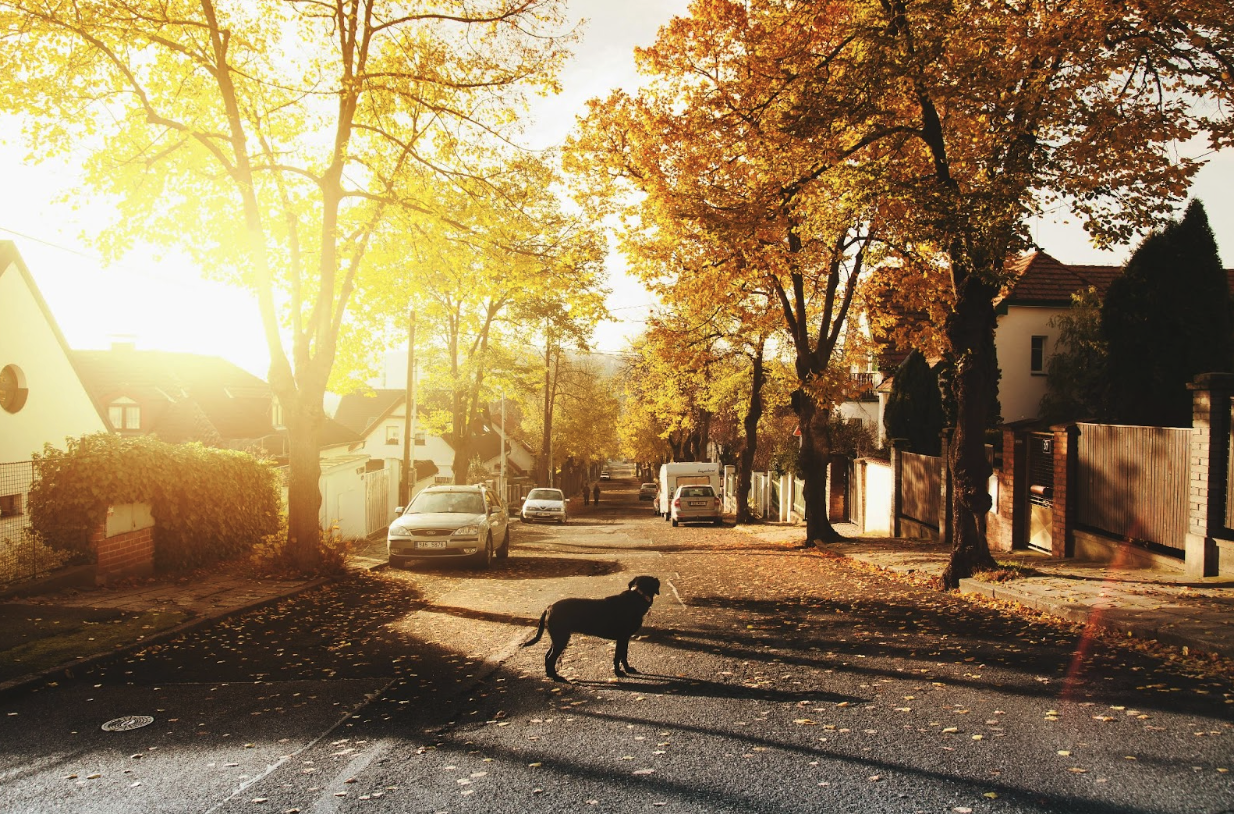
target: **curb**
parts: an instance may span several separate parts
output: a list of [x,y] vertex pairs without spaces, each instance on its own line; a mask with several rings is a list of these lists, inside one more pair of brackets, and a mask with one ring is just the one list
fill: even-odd
[[83,672],[152,645],[161,644],[193,630],[235,615],[258,609],[337,581],[338,577],[320,577],[284,593],[246,604],[221,610],[207,612],[175,627],[160,631],[131,644],[119,646],[112,650],[76,659],[39,672],[0,682],[0,699],[25,691],[50,679],[61,677],[70,679],[78,670]]
[[1179,648],[1187,654],[1206,653],[1229,659],[1234,657],[1234,650],[1215,643],[1166,629],[1160,622],[1137,621],[1118,617],[1130,612],[1116,607],[1103,607],[1053,601],[1006,584],[991,584],[969,578],[961,580],[960,592],[1013,602],[1080,624],[1087,625],[1122,637],[1156,641],[1163,645]]

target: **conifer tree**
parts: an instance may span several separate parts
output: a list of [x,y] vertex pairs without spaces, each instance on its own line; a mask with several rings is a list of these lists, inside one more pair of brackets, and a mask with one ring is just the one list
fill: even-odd
[[1102,327],[1108,347],[1108,366],[1113,418],[1120,423],[1182,427],[1191,426],[1191,396],[1185,385],[1200,373],[1231,371],[1234,358],[1229,280],[1222,268],[1215,241],[1203,206],[1197,199],[1190,204],[1183,218],[1148,236],[1134,254],[1123,273],[1111,284],[1102,311]]

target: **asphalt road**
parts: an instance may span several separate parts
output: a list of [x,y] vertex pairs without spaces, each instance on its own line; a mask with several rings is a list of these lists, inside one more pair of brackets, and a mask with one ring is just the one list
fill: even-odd
[[[601,503],[562,526],[514,526],[512,558],[487,572],[435,568],[377,572],[221,623],[69,681],[6,701],[0,716],[0,812],[631,812],[1234,812],[1234,689],[1228,676],[1086,635],[1081,629],[949,595],[787,543],[766,542],[730,527],[671,527],[634,499],[637,482],[609,483]],[[608,596],[640,573],[658,575],[664,587],[629,655],[640,674],[617,681],[611,674],[611,644],[576,636],[560,664],[568,686],[543,678],[544,643],[521,649],[543,607],[561,596]],[[145,715],[153,722],[124,732],[101,730],[112,719]]]

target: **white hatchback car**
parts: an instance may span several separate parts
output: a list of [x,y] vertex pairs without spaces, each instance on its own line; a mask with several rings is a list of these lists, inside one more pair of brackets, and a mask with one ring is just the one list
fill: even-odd
[[689,522],[710,521],[717,525],[722,524],[722,510],[720,501],[711,485],[685,485],[677,488],[670,505],[670,519],[673,526],[678,526],[680,522]]
[[542,521],[555,522],[563,525],[566,521],[568,500],[560,489],[552,488],[535,488],[530,491],[523,503],[520,515],[522,522]]

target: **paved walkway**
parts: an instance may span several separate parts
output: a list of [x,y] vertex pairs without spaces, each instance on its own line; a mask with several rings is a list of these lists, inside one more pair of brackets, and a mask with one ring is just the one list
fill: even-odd
[[[1059,560],[1038,552],[1018,551],[1010,555],[996,554],[996,562],[1024,567],[1028,573],[999,583],[974,579],[961,580],[961,591],[1016,603],[1074,621],[1138,638],[1151,639],[1195,653],[1207,653],[1234,660],[1234,577],[1190,579],[1180,572],[1174,573],[1123,568],[1108,564]],[[940,577],[949,559],[949,548],[940,544],[917,540],[857,536],[855,527],[840,526],[837,530],[852,537],[851,541],[826,545],[823,550],[913,578]],[[803,528],[798,525],[745,526],[746,532],[767,540],[803,539]]]
[[[192,628],[327,583],[326,579],[300,580],[251,579],[227,570],[189,580],[137,582],[118,587],[60,591],[40,596],[0,601],[0,667],[7,666],[9,678],[0,681],[0,694],[30,686],[106,658],[176,636]],[[1001,582],[962,580],[961,591],[1010,601],[1072,620],[1201,653],[1234,659],[1234,578],[1187,580],[1184,576],[1051,559],[1043,554],[1018,553],[997,559],[1030,568],[1028,575]],[[913,578],[929,578],[941,574],[949,556],[946,547],[921,541],[854,537],[851,541],[825,546],[826,551]],[[737,527],[740,532],[771,541],[803,540],[802,526],[772,524]],[[358,570],[384,566],[384,539],[360,549],[350,565]],[[67,646],[61,659],[44,654],[41,661],[29,652],[34,645],[43,650],[59,636]],[[133,622],[129,629],[107,628],[106,623],[127,620]],[[169,626],[145,624],[154,616],[163,618]],[[116,632],[120,638],[85,635],[95,632]]]

